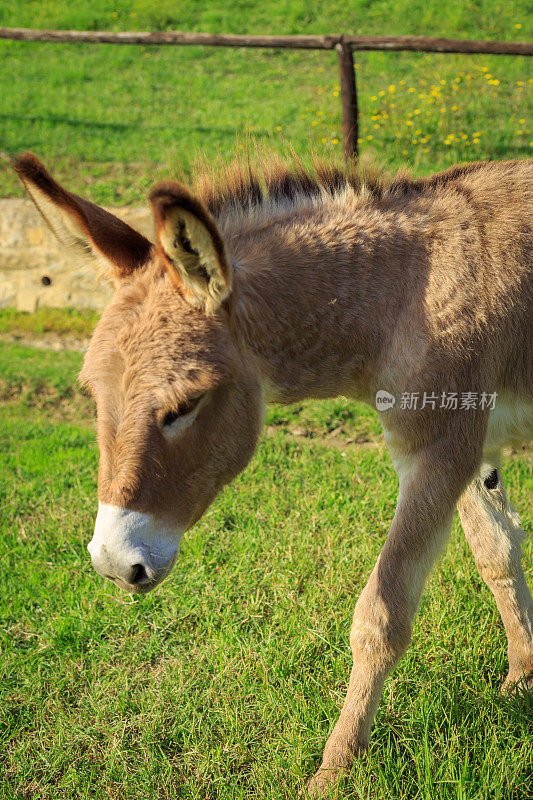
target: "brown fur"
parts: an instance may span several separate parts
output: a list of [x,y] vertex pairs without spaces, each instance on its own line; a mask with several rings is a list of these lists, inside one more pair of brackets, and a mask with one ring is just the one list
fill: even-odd
[[67,246],[71,243],[72,235],[64,236],[39,198],[49,198],[55,207],[67,213],[80,229],[84,236],[102,255],[113,263],[120,276],[131,274],[137,267],[149,258],[152,245],[146,238],[110,213],[96,205],[72,193],[68,192],[56,182],[36,157],[30,153],[26,153],[16,159],[14,167],[38,208],[55,234]]
[[[533,435],[533,273],[531,262],[533,160],[466,164],[424,179],[369,177],[322,163],[309,172],[299,163],[236,164],[217,179],[204,174],[193,195],[175,183],[164,183],[152,193],[160,239],[157,250],[146,250],[142,265],[120,281],[115,297],[96,328],[81,376],[97,400],[100,453],[99,499],[106,504],[137,510],[187,529],[197,520],[222,487],[242,469],[253,453],[261,429],[263,401],[344,395],[373,403],[376,391],[383,388],[398,397],[404,392],[498,392],[498,410],[402,410],[398,404],[380,416],[400,481],[399,503],[383,550],[356,607],[350,638],[354,660],[345,706],[325,748],[322,765],[309,787],[310,794],[322,794],[366,745],[384,681],[408,645],[412,623],[429,570],[446,542],[454,509],[459,501],[462,522],[481,573],[495,595],[509,640],[509,685],[533,683],[533,609],[520,562],[519,521],[508,505],[501,477],[493,490],[482,482],[497,467],[502,446]],[[106,217],[97,217],[105,232],[79,221],[78,202],[35,179],[35,164],[27,157],[18,167],[29,190],[47,192],[50,207],[76,219],[92,244],[112,236]],[[196,420],[176,438],[169,438],[164,427],[165,413],[205,392]],[[123,276],[125,271],[108,246],[106,253]],[[180,246],[182,220],[192,221]],[[200,268],[204,252],[210,269]]]

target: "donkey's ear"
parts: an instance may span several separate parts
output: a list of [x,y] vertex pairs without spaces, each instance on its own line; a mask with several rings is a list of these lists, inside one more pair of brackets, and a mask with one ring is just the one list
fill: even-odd
[[231,271],[226,254],[223,240],[215,221],[202,202],[192,195],[187,188],[175,182],[169,181],[158,184],[150,194],[155,222],[157,239],[167,269],[172,278],[182,289],[188,301],[193,305],[203,309],[208,314],[214,313],[231,291]]
[[115,273],[120,277],[130,275],[135,269],[148,261],[153,246],[147,239],[124,222],[100,207],[67,191],[54,180],[40,161],[31,153],[25,153],[15,161],[14,167],[38,209],[57,239],[77,255],[85,259],[101,257],[112,266]]

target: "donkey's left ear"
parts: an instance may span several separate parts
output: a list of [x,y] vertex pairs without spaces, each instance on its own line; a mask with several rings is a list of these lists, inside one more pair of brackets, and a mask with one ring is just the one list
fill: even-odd
[[231,292],[231,270],[226,254],[223,240],[215,221],[201,201],[191,194],[187,188],[175,182],[169,181],[158,184],[150,194],[155,222],[157,239],[167,270],[175,282],[182,288],[187,299],[192,305],[204,309],[207,314],[212,314]]

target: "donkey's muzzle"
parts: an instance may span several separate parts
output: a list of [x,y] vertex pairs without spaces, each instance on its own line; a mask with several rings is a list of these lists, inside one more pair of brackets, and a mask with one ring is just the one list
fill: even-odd
[[112,581],[121,588],[132,593],[146,593],[155,587],[167,576],[175,562],[178,552],[181,533],[171,532],[151,515],[100,503],[96,521],[94,535],[88,547],[94,569],[102,576]]

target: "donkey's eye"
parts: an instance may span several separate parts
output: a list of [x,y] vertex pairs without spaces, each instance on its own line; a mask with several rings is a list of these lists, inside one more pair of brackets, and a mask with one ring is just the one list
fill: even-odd
[[177,419],[184,417],[193,411],[198,404],[202,396],[198,396],[180,404],[177,408],[166,413],[163,419],[163,426],[171,426]]

